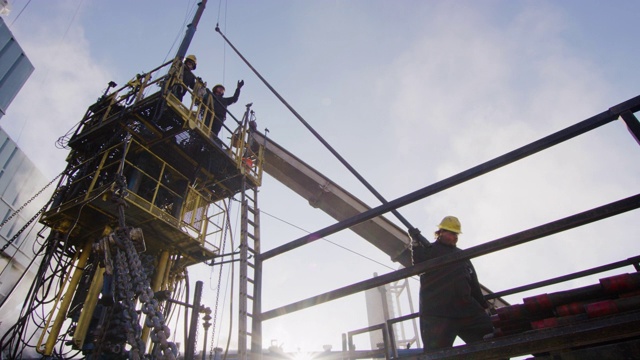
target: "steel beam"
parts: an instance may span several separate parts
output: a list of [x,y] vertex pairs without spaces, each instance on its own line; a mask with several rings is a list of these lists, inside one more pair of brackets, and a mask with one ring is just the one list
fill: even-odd
[[617,119],[619,115],[608,110],[524,146],[462,172],[367,211],[314,232],[310,234],[261,254],[260,257],[263,261],[296,248],[366,221],[398,208],[417,201],[502,167],[585,133]]
[[470,248],[465,250],[420,263],[416,265],[360,282],[322,294],[262,313],[260,317],[263,321],[313,306],[383,285],[445,266],[454,262],[477,257],[522,244],[544,237],[636,209],[640,207],[640,193],[633,196],[536,227],[482,244]]
[[623,119],[626,124],[629,131],[639,145],[640,143],[640,123],[636,116],[632,113],[632,112],[628,111],[621,114],[622,119]]

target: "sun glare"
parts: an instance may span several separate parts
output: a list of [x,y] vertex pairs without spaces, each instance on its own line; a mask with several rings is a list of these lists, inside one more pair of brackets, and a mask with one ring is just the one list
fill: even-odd
[[293,358],[295,360],[310,360],[314,359],[314,356],[312,354],[303,352],[298,352],[300,353],[296,353]]

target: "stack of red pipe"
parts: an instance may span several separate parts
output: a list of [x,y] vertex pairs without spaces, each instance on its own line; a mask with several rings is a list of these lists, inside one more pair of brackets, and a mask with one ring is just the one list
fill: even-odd
[[549,328],[572,324],[594,318],[640,309],[640,272],[631,274],[623,274],[600,279],[598,284],[588,286],[571,290],[539,295],[522,299],[524,304],[518,304],[496,309],[497,314],[492,316],[492,320],[494,327],[494,337],[515,334],[530,330]]

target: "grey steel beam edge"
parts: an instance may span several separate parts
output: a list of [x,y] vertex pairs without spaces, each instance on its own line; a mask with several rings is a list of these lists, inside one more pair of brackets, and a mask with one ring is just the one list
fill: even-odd
[[640,208],[640,193],[639,194],[580,213],[514,234],[463,250],[463,251],[433,259],[419,264],[357,283],[271,310],[262,313],[259,318],[263,321],[316,305],[380,286],[453,263],[465,259],[469,259],[522,244],[530,241],[597,221],[635,209]]
[[640,143],[640,123],[639,121],[632,112],[628,111],[622,113],[621,116],[627,126],[629,131],[634,138],[639,145]]

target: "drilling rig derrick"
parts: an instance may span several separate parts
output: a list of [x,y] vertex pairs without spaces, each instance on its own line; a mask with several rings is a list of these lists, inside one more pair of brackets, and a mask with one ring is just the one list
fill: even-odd
[[[147,73],[140,74],[118,90],[113,82],[96,103],[92,104],[68,141],[67,167],[47,211],[42,215],[41,222],[52,229],[49,239],[55,241],[75,266],[56,299],[56,307],[47,322],[37,351],[50,356],[66,318],[71,318],[73,338],[72,346],[85,352],[141,356],[145,352],[147,336],[151,338],[157,348],[171,347],[162,343],[162,329],[141,330],[141,325],[129,336],[127,327],[137,327],[136,302],[142,303],[143,312],[151,317],[163,300],[158,294],[170,292],[186,267],[212,260],[220,254],[225,223],[229,216],[225,202],[246,188],[256,189],[261,185],[263,149],[249,134],[256,129],[249,103],[241,120],[236,120],[237,128],[228,129],[232,139],[229,144],[212,132],[214,114],[211,102],[206,99],[206,84],[199,77],[193,86],[187,86],[182,79],[184,65],[180,56]],[[108,330],[113,324],[129,323],[122,330]],[[155,300],[155,309],[144,310],[145,303]],[[122,286],[131,288],[131,292],[122,291]],[[130,272],[125,278],[119,271]],[[153,328],[148,320],[145,327]]]

